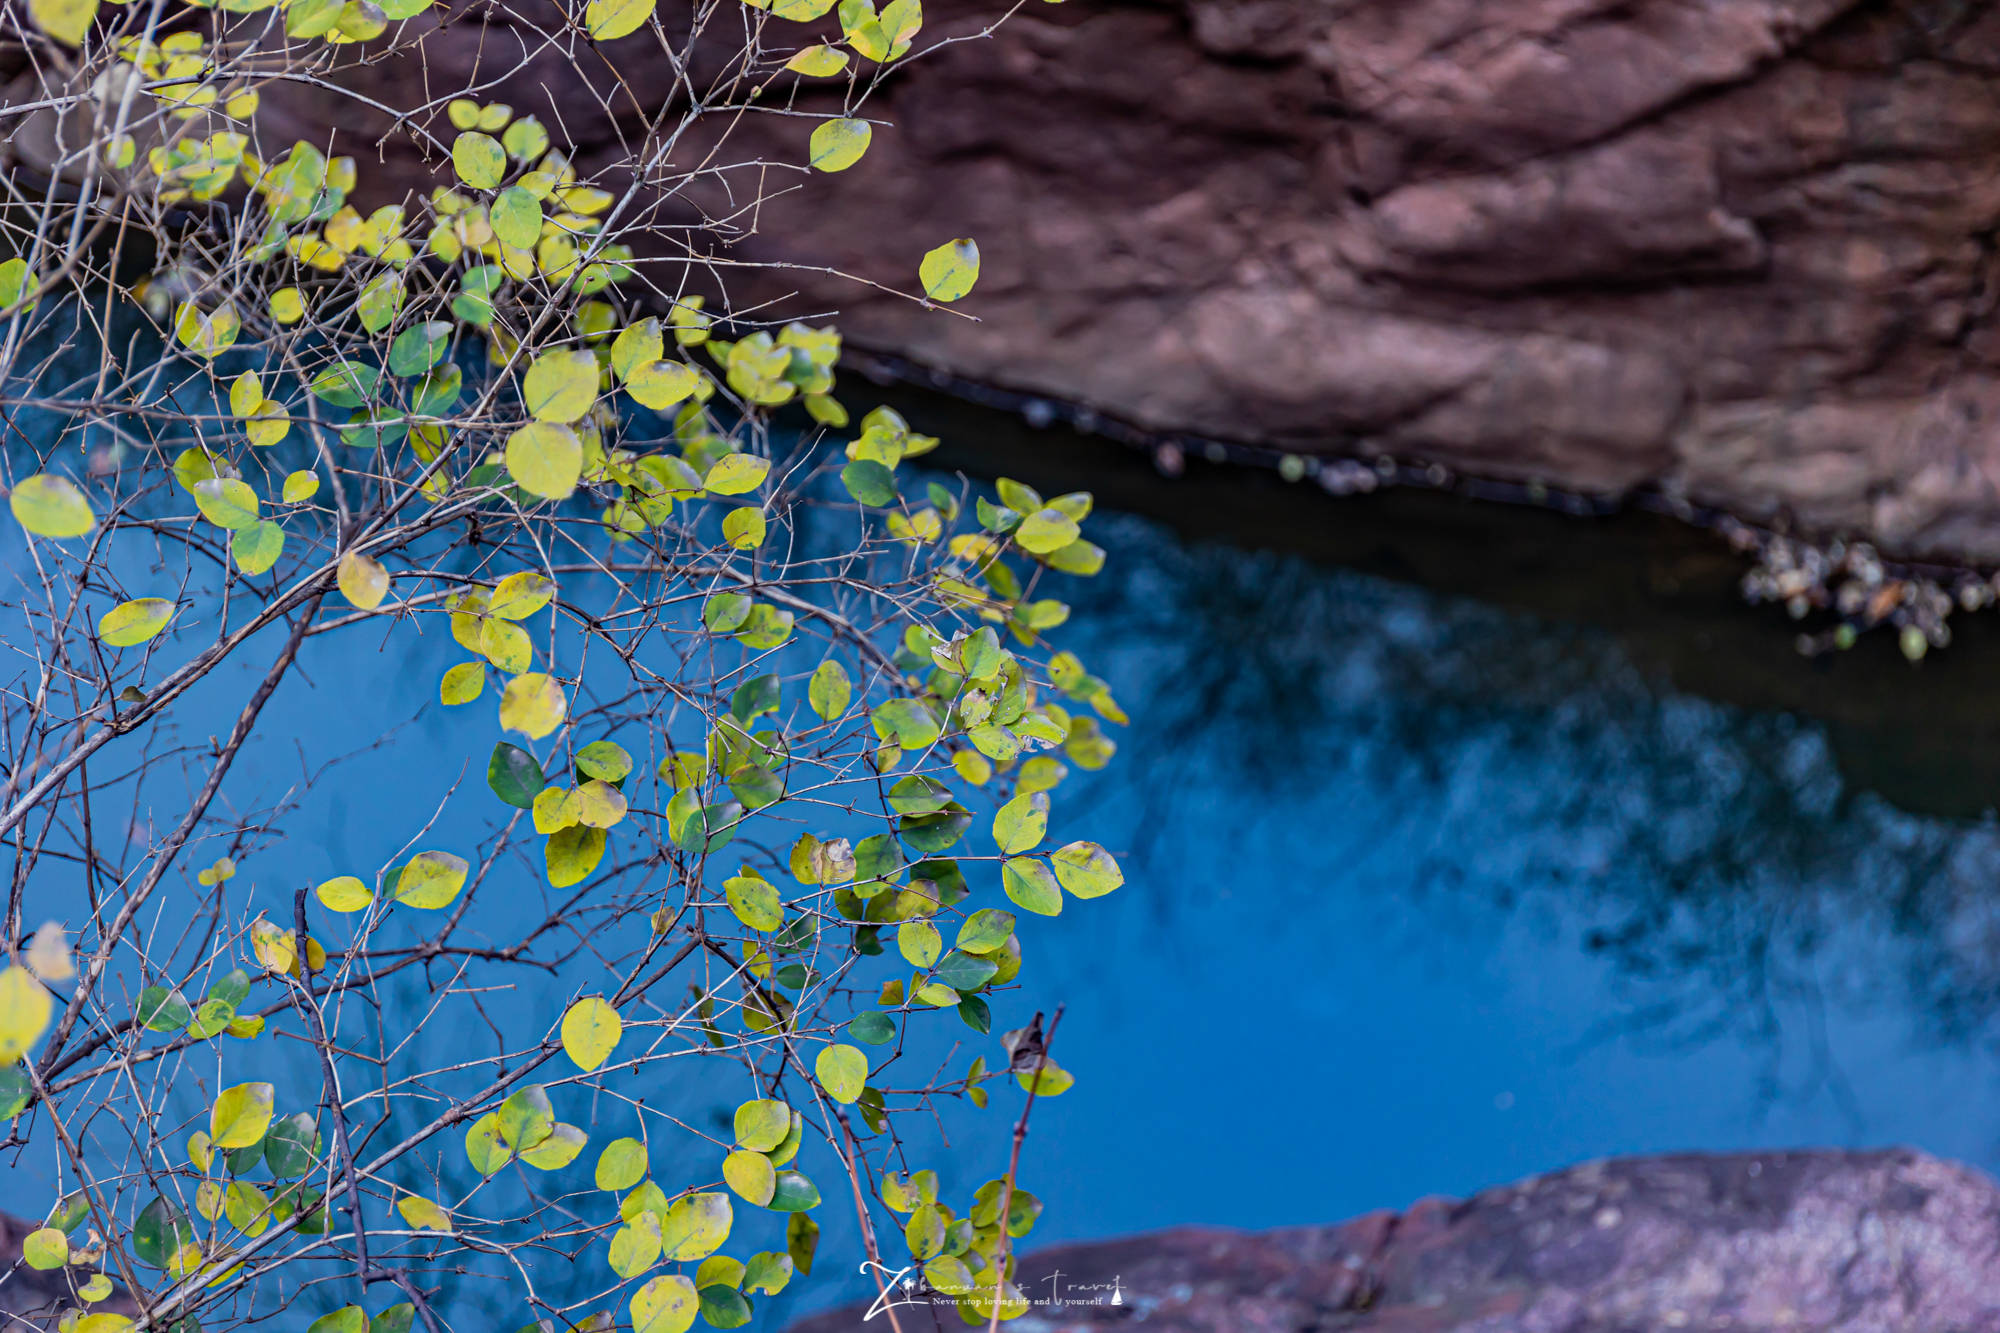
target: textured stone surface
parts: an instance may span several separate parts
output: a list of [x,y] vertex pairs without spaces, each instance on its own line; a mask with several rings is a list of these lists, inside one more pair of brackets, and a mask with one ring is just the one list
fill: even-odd
[[[920,252],[951,235],[977,236],[986,259],[967,322],[807,269],[726,273],[735,298],[778,314],[840,310],[854,341],[971,379],[1092,406],[1152,430],[1439,461],[1466,471],[1608,493],[1658,485],[1751,517],[1874,537],[1895,553],[2000,560],[2000,332],[1992,318],[2000,280],[2000,10],[1972,0],[1178,0],[1163,4],[1030,6],[990,40],[953,45],[901,69],[866,106],[894,122],[856,168],[769,201],[735,254],[800,261],[912,286]],[[611,123],[558,54],[504,14],[445,25],[423,41],[433,88],[469,74],[574,135],[587,162],[611,157]],[[386,157],[394,181],[424,175],[414,139],[360,105],[302,83],[266,89],[267,127]],[[623,76],[611,103],[621,134],[673,83],[643,36],[601,46],[584,64]],[[732,159],[802,162],[806,121],[751,116]],[[342,75],[363,91],[401,105],[421,82],[413,58],[395,58]],[[969,34],[1000,7],[945,0],[929,6],[927,35]],[[800,107],[831,111],[846,87],[836,79],[803,92]],[[518,0],[519,12],[551,20],[550,0]]]
[[[1336,1226],[1286,1229],[1258,1235],[1197,1228],[1047,1250],[1023,1258],[1023,1290],[1036,1299],[1063,1292],[1067,1304],[1042,1304],[1008,1327],[1016,1333],[1077,1333],[1126,1327],[1170,1333],[1646,1333],[1674,1329],[1804,1333],[1983,1333],[2000,1328],[2000,1188],[1976,1171],[1900,1149],[1614,1159],[1486,1191],[1464,1201],[1427,1200],[1400,1214],[1376,1213]],[[790,1333],[877,1333],[887,1325],[852,1308],[807,1319]],[[917,1309],[905,1329],[929,1330],[930,1312]]]

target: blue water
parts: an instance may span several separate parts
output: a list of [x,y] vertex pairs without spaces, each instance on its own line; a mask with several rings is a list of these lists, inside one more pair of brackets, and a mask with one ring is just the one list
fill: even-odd
[[[1610,635],[1292,558],[1179,540],[1144,519],[1104,514],[1091,535],[1112,552],[1106,579],[1078,595],[1073,642],[1135,717],[1111,769],[1064,785],[1053,836],[1093,836],[1121,856],[1127,888],[1024,926],[1023,990],[996,1002],[996,1030],[1063,1003],[1057,1052],[1079,1086],[1035,1111],[1023,1179],[1047,1204],[1038,1243],[1192,1223],[1261,1227],[1323,1221],[1484,1186],[1603,1154],[1781,1145],[1902,1143],[2000,1168],[2000,1098],[1988,1019],[2000,991],[2000,825],[1908,814],[1848,782],[1817,723],[1680,695],[1636,667]],[[291,802],[268,845],[250,849],[235,890],[245,911],[287,912],[294,885],[385,863],[435,809],[439,820],[419,845],[467,848],[493,810],[480,778],[493,733],[485,710],[445,711],[432,702],[437,674],[463,656],[443,637],[400,630],[341,640],[284,690],[224,792],[243,811]],[[911,1118],[912,1159],[942,1166],[955,1193],[1000,1172],[1013,1101],[983,1115],[954,1107],[940,1130]],[[251,651],[153,742],[218,734],[269,651]],[[831,1262],[761,1314],[759,1327],[859,1292],[864,1281]],[[534,875],[510,869],[481,888],[480,912],[509,923],[549,901]],[[25,1159],[0,1180],[0,1206],[39,1212],[50,1188],[46,1161]],[[581,964],[488,1002],[541,1015],[585,980]],[[462,1293],[467,1311],[504,1319],[520,1306],[500,1291]],[[854,1241],[835,1198],[822,1254],[844,1260]],[[697,1077],[687,1089],[723,1108],[737,1094]],[[422,1004],[427,989],[407,972],[396,1002]],[[429,1159],[452,1175],[456,1136]],[[605,1105],[597,1142],[616,1130],[618,1108]]]

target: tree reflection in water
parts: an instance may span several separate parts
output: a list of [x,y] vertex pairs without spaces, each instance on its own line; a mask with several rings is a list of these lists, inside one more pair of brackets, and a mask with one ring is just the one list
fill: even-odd
[[[1336,892],[1342,883],[1406,897],[1433,928],[1515,917],[1610,963],[1613,1002],[1590,1035],[1663,1051],[1734,1037],[1766,1052],[1762,1097],[1827,1095],[1859,1118],[1825,1038],[1828,1009],[1907,1017],[1915,1043],[1986,1046],[2000,994],[2000,831],[1993,822],[1910,815],[1845,780],[1821,726],[1797,715],[1746,710],[1678,694],[1635,667],[1610,635],[1278,555],[1175,541],[1141,520],[1121,519],[1103,536],[1123,577],[1094,586],[1078,604],[1092,662],[1137,709],[1118,769],[1145,777],[1131,829],[1137,881],[1172,883],[1181,831],[1194,820],[1244,850],[1240,868],[1271,896]],[[1094,799],[1116,802],[1117,772],[1090,781]],[[1172,915],[1182,894],[1163,890],[1150,898],[1157,912]]]

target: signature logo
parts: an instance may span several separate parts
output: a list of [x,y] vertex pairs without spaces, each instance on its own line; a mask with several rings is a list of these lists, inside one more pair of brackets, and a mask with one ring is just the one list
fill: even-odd
[[[881,1291],[863,1316],[864,1323],[894,1308],[935,1304],[954,1305],[957,1298],[936,1290],[914,1274],[917,1270],[916,1264],[893,1270],[870,1259],[859,1266],[857,1272],[877,1275]],[[1045,1279],[1049,1286],[1049,1296],[1034,1298],[1018,1297],[1007,1303],[1011,1306],[1125,1305],[1125,1294],[1117,1274],[1110,1283],[1062,1283],[1064,1274],[1058,1269]]]

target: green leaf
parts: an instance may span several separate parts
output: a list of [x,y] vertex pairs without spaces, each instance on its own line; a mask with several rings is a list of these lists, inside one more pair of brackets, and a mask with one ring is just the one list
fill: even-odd
[[528,1085],[518,1090],[503,1101],[497,1113],[500,1133],[508,1145],[517,1151],[533,1146],[549,1136],[555,1125],[552,1107],[545,1089],[539,1085]]
[[847,464],[842,470],[841,476],[844,487],[855,500],[864,505],[880,507],[894,504],[898,498],[893,471],[878,461],[863,459]]
[[594,1181],[598,1189],[608,1191],[621,1191],[630,1188],[644,1178],[649,1165],[645,1146],[638,1139],[624,1137],[611,1141],[601,1152],[595,1171]]
[[348,1305],[315,1319],[308,1327],[307,1333],[369,1333],[369,1322],[364,1309],[358,1305]]
[[[388,1307],[369,1321],[369,1333],[410,1333],[415,1317],[415,1305],[410,1302],[401,1302]],[[195,1333],[190,1329],[185,1333]]]
[[[285,533],[276,522],[264,520],[236,529],[230,535],[230,549],[235,563],[243,574],[254,577],[270,570],[282,555],[286,541]],[[318,478],[313,473],[296,473],[292,475],[310,478],[316,491]],[[288,477],[285,490],[287,502],[291,502],[291,481]]]
[[293,1178],[305,1176],[314,1165],[320,1151],[321,1139],[315,1118],[310,1113],[302,1111],[278,1120],[270,1127],[265,1140],[265,1161],[276,1178]]
[[848,1024],[848,1033],[857,1040],[870,1045],[882,1045],[894,1039],[897,1030],[894,1020],[887,1014],[877,1011],[867,1011],[859,1015]]
[[272,1116],[274,1089],[270,1083],[254,1082],[236,1085],[225,1090],[218,1096],[211,1110],[210,1136],[214,1147],[222,1149],[246,1148],[261,1143]]
[[166,598],[143,598],[123,602],[104,614],[97,623],[100,641],[110,647],[121,648],[145,642],[159,634],[173,616],[176,603]]
[[475,189],[492,189],[500,185],[506,170],[506,156],[500,143],[487,134],[473,131],[459,134],[453,145],[452,156],[455,171],[459,179]]
[[195,1018],[193,1009],[177,990],[155,985],[144,988],[140,994],[136,1015],[140,1024],[148,1030],[158,1032],[174,1032],[184,1028]]
[[637,367],[647,362],[660,360],[664,352],[664,336],[660,322],[656,317],[648,317],[628,326],[613,341],[610,352],[610,363],[614,374],[621,382],[627,380]]
[[1048,555],[1067,547],[1076,541],[1079,535],[1079,526],[1069,515],[1051,507],[1046,507],[1030,513],[1013,535],[1015,539],[1025,550],[1037,555]]
[[823,720],[830,721],[844,714],[852,697],[852,686],[846,670],[836,661],[829,659],[818,665],[811,677],[808,696],[810,705],[817,716]]
[[820,123],[811,134],[809,149],[809,166],[824,172],[835,172],[847,169],[860,159],[868,148],[872,135],[872,127],[864,121],[852,119],[835,119]]
[[988,908],[974,912],[960,927],[956,941],[957,948],[969,954],[986,954],[1002,947],[1015,930],[1016,919],[1012,914],[1001,909]]
[[726,900],[733,914],[750,929],[762,932],[776,931],[783,924],[783,910],[776,887],[746,868],[746,873],[726,880],[724,885]]
[[504,457],[509,476],[524,490],[539,497],[557,500],[565,499],[573,493],[582,474],[583,452],[581,440],[568,425],[538,420],[512,432],[507,439]]
[[24,1069],[19,1064],[0,1068],[0,1121],[10,1120],[26,1106],[33,1096],[33,1085]]
[[990,1009],[984,1000],[976,995],[964,995],[956,1008],[962,1021],[975,1031],[983,1035],[991,1032],[991,1020]]
[[493,1176],[513,1158],[512,1149],[505,1143],[499,1115],[490,1113],[479,1118],[466,1133],[465,1146],[468,1161],[483,1176]]
[[487,778],[490,789],[504,802],[519,809],[532,809],[535,798],[548,784],[541,766],[531,753],[509,743],[501,742],[496,744],[489,760]]
[[1062,905],[1061,893],[1057,881],[1046,865],[1030,857],[1016,857],[1005,862],[1002,873],[1004,891],[1009,899],[1025,910],[1044,916],[1054,916],[1060,913]]
[[493,234],[502,242],[520,250],[532,250],[539,240],[543,224],[542,204],[535,194],[516,184],[502,191],[488,210]]
[[[800,1209],[793,1209],[794,1216],[788,1219],[786,1231],[787,1253],[797,1272],[810,1276],[820,1235],[820,1229],[817,1223]],[[817,1202],[817,1192],[815,1188],[811,1193]],[[805,1182],[807,1188],[811,1189],[810,1182]]]
[[905,921],[898,929],[897,937],[898,948],[904,958],[913,966],[920,969],[927,969],[936,963],[942,951],[942,939],[937,927],[928,920]]
[[996,815],[993,827],[994,839],[1001,852],[1011,856],[1030,851],[1040,843],[1046,831],[1049,803],[1047,793],[1037,792],[1016,797],[1003,805]]
[[196,1239],[196,1230],[178,1206],[164,1197],[155,1197],[140,1213],[133,1227],[133,1248],[138,1259],[150,1267],[164,1270],[181,1248]]
[[759,1252],[752,1255],[746,1266],[746,1270],[741,1283],[742,1290],[776,1296],[789,1284],[794,1272],[794,1262],[788,1254],[772,1252]]
[[95,517],[81,490],[65,477],[45,473],[27,477],[15,487],[10,497],[10,506],[15,519],[31,534],[53,539],[69,539],[88,535],[94,529]]
[[815,1073],[822,1086],[832,1098],[844,1104],[852,1104],[861,1096],[869,1070],[867,1058],[858,1048],[845,1045],[832,1045],[821,1050],[815,1060]]
[[720,634],[730,634],[740,628],[748,618],[754,601],[746,594],[732,593],[722,593],[711,596],[703,607],[703,623],[710,631]]
[[371,333],[378,333],[390,326],[401,309],[406,296],[401,273],[389,272],[377,276],[364,287],[357,300],[356,313],[364,328]]
[[[821,1201],[820,1193],[810,1179],[795,1171],[778,1172],[772,1200],[767,1206],[770,1210],[780,1212],[803,1213],[817,1206]],[[810,1259],[799,1265],[804,1270],[810,1272]]]
[[743,1103],[735,1110],[733,1126],[736,1141],[740,1146],[754,1151],[767,1152],[779,1146],[788,1135],[792,1125],[792,1111],[785,1102],[766,1099]]
[[971,992],[980,989],[993,979],[998,970],[998,964],[989,959],[955,950],[949,954],[938,964],[935,974],[937,980],[960,992]]
[[980,260],[977,243],[969,238],[957,238],[929,251],[921,262],[919,276],[927,296],[934,301],[945,302],[956,301],[970,292],[979,275]]
[[387,367],[392,376],[405,377],[423,374],[441,361],[449,348],[453,325],[446,321],[431,321],[411,326],[400,333],[392,342],[387,360]]
[[374,395],[381,373],[374,367],[356,363],[340,362],[320,372],[308,386],[310,392],[331,406],[352,409],[361,407]]
[[698,1296],[702,1318],[713,1327],[724,1329],[740,1328],[748,1324],[752,1316],[751,1304],[738,1292],[728,1286],[712,1285],[700,1289]]

